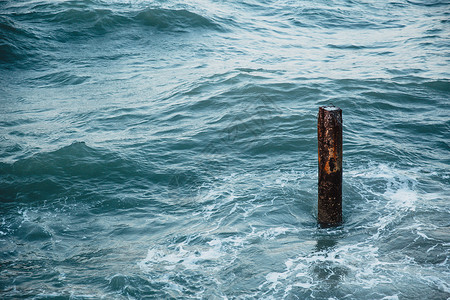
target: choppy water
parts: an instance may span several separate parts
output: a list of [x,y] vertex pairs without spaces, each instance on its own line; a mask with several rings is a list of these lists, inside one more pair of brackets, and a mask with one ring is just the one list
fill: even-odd
[[[450,148],[450,2],[434,0],[357,1],[349,0],[316,1],[268,0],[213,1],[209,0],[132,1],[94,0],[64,1],[0,1],[0,256],[0,298],[67,299],[446,299],[450,298]],[[344,225],[336,229],[319,229],[316,222],[317,182],[316,116],[319,106],[330,103],[344,109]]]

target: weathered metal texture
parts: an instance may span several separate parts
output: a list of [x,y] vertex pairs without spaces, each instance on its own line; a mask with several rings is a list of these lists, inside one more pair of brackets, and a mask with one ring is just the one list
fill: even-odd
[[318,222],[320,226],[325,227],[336,226],[342,223],[342,158],[343,154],[342,145],[342,110],[333,106],[325,106],[319,108],[318,123],[318,162],[319,166],[318,189]]

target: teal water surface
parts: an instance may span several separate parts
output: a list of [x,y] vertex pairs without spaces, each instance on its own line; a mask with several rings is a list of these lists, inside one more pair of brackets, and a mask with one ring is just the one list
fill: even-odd
[[[450,146],[450,3],[444,0],[334,1],[249,0],[225,1],[198,0],[178,1],[72,0],[0,0],[0,299],[450,299]],[[319,106],[331,103],[343,109],[344,131],[343,226],[321,230],[317,225],[317,154],[316,119]]]

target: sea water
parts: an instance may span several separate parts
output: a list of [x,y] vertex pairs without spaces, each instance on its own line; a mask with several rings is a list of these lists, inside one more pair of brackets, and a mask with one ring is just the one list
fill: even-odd
[[[190,0],[184,1],[104,0],[2,0],[0,10],[0,299],[449,299],[450,295],[450,3],[445,0],[358,0],[240,0],[232,1]],[[343,197],[344,223],[336,228],[320,229],[317,224],[317,107],[332,104],[343,109],[344,148]]]

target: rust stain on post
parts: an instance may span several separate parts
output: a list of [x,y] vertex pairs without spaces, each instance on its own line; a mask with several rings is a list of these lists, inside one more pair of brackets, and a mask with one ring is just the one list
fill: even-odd
[[336,226],[342,223],[342,157],[343,153],[342,148],[342,110],[333,106],[325,106],[319,108],[318,123],[318,159],[319,167],[318,190],[318,221],[321,227],[325,227]]

